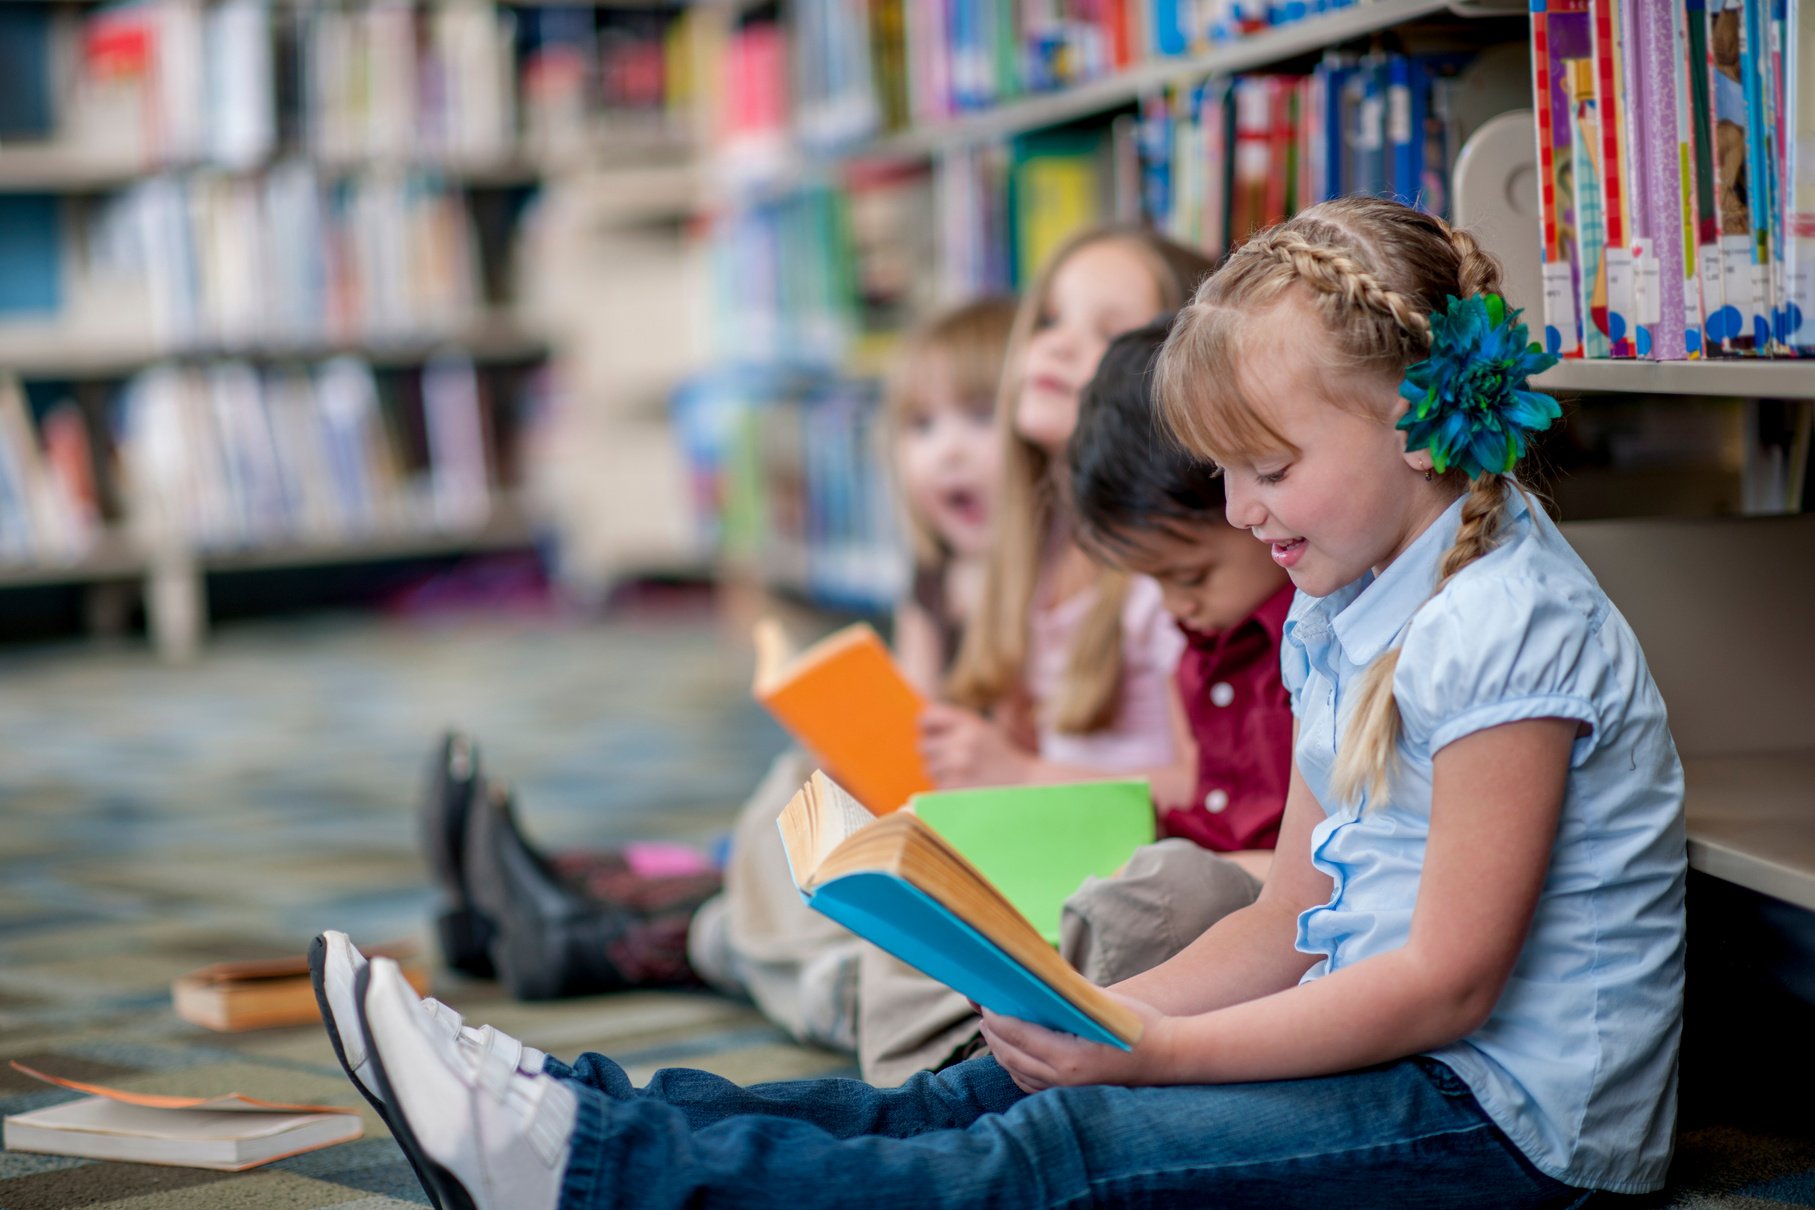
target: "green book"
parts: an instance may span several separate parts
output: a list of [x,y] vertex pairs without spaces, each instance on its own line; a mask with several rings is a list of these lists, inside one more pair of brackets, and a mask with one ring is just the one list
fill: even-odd
[[917,793],[910,800],[911,809],[968,860],[1021,912],[1049,944],[1058,945],[1062,904],[1090,876],[1107,877],[1116,874],[1138,847],[1155,841],[1154,813],[1147,780],[1134,779],[1033,786],[994,787]]

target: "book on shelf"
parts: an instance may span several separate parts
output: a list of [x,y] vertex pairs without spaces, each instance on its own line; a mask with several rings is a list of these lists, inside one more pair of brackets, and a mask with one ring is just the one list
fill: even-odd
[[1009,172],[1010,206],[1015,235],[1014,258],[1016,281],[1030,282],[1051,255],[1068,237],[1105,221],[1116,209],[1112,194],[1113,176],[1109,142],[1102,131],[1043,131],[1014,139]]
[[1546,350],[1560,357],[1571,358],[1582,355],[1581,313],[1577,305],[1580,269],[1575,240],[1577,218],[1574,179],[1574,122],[1567,64],[1586,59],[1590,51],[1587,0],[1541,0],[1533,5],[1533,64],[1539,182],[1540,249]]
[[471,532],[489,520],[495,501],[490,472],[499,461],[491,423],[493,389],[514,399],[533,398],[538,383],[503,370],[482,377],[466,356],[443,352],[424,367],[377,373],[363,360],[341,355],[314,367],[283,365],[261,368],[233,359],[197,364],[163,364],[135,375],[120,387],[115,436],[134,514],[204,550],[239,549],[283,542],[326,543],[386,534]]
[[808,905],[915,968],[990,1010],[1127,1050],[1139,1037],[1142,1026],[1132,1010],[1070,968],[1048,941],[960,851],[912,811],[898,811],[877,819],[825,772],[816,772],[782,811],[778,824],[794,881]]
[[35,323],[58,315],[66,305],[68,292],[64,264],[68,225],[65,212],[58,198],[40,194],[0,194],[0,326],[15,321]]
[[1180,241],[1216,250],[1234,247],[1253,232],[1317,202],[1354,193],[1388,195],[1438,215],[1449,213],[1449,178],[1462,142],[1482,121],[1505,108],[1509,99],[1482,85],[1486,56],[1454,51],[1403,53],[1376,50],[1363,54],[1331,50],[1306,74],[1253,73],[1170,86],[1141,100],[1136,140],[1142,186],[1137,199],[1144,219]]
[[0,78],[9,81],[6,89],[0,91],[0,149],[13,140],[33,141],[48,138],[54,129],[57,82],[55,78],[54,30],[55,9],[47,5],[0,5]]
[[1685,278],[1693,272],[1685,251],[1685,182],[1692,184],[1686,146],[1678,136],[1688,132],[1688,117],[1679,110],[1675,64],[1679,51],[1686,52],[1672,32],[1684,23],[1678,5],[1639,5],[1631,7],[1628,25],[1629,92],[1632,100],[1633,182],[1641,241],[1648,251],[1637,260],[1640,270],[1635,354],[1657,360],[1685,360],[1691,355],[1691,327],[1698,326],[1699,314],[1693,320]]
[[1815,356],[1815,15],[1802,4],[1794,4],[1787,8],[1783,63],[1786,166],[1784,171],[1785,343],[1801,356]]
[[918,720],[926,701],[904,676],[873,628],[862,622],[848,626],[801,651],[793,650],[779,623],[765,618],[756,628],[755,698],[820,762],[874,815],[893,813],[916,794],[934,788],[918,749]]
[[[1532,14],[1534,79],[1541,90],[1537,127],[1547,324],[1552,351],[1572,352],[1564,327],[1573,301],[1583,356],[1665,360],[1731,356],[1782,356],[1804,351],[1802,307],[1794,304],[1799,224],[1792,163],[1799,134],[1797,80],[1807,59],[1793,34],[1801,14],[1770,0],[1687,0],[1681,5],[1654,5],[1631,0],[1542,0]],[[1577,285],[1573,299],[1563,296],[1564,265]]]
[[77,404],[62,398],[44,408],[41,421],[21,384],[9,375],[0,374],[0,562],[70,564],[92,551],[100,536],[100,517],[87,424]]
[[515,6],[507,4],[272,4],[262,0],[140,0],[57,12],[59,6],[9,5],[0,23],[0,56],[21,55],[19,69],[4,76],[22,82],[0,111],[0,137],[28,137],[127,169],[209,165],[234,171],[253,170],[292,150],[340,165],[381,158],[475,169],[509,165],[522,148],[547,157],[583,152],[597,136],[628,130],[665,136],[680,129],[689,94],[679,48],[696,18],[683,9],[615,9],[610,6]]
[[[220,1033],[317,1023],[321,1014],[313,989],[306,958],[299,956],[259,960],[231,961],[213,964],[178,977],[172,984],[172,1008],[181,1019]],[[429,993],[429,971],[420,953],[412,946],[388,945],[367,951],[397,959],[405,977],[420,996]]]
[[87,1094],[81,1098],[4,1117],[5,1149],[13,1151],[228,1171],[243,1171],[286,1157],[359,1138],[364,1131],[358,1112],[347,1108],[266,1101],[234,1093],[208,1097],[138,1093],[59,1077],[13,1061],[12,1070],[55,1087]]
[[1622,0],[1590,0],[1593,76],[1597,118],[1595,151],[1599,158],[1600,211],[1606,240],[1596,266],[1595,295],[1600,304],[1591,314],[1606,339],[1608,357],[1631,358],[1636,349],[1637,285],[1641,270],[1637,262],[1643,246],[1635,247],[1630,229],[1632,193],[1629,137],[1634,114],[1625,91],[1626,69]]

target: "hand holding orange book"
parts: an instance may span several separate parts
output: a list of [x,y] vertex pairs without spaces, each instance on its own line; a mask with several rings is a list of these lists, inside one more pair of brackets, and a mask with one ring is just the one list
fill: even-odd
[[846,627],[799,653],[793,653],[778,623],[766,618],[757,624],[755,698],[872,814],[883,815],[898,809],[914,794],[933,789],[918,748],[918,719],[926,704],[921,694],[908,682],[875,631],[863,622]]

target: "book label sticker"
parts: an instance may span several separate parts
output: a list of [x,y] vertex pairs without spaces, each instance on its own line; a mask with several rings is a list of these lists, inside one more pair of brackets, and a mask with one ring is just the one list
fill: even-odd
[[1551,262],[1543,266],[1543,288],[1545,325],[1545,347],[1548,352],[1561,357],[1577,356],[1581,353],[1575,299],[1575,287],[1571,265],[1567,262]]
[[1606,334],[1611,345],[1611,357],[1633,357],[1633,322],[1637,315],[1637,274],[1632,247],[1618,247],[1609,245],[1604,252],[1607,280],[1607,311]]
[[1733,337],[1733,317],[1737,312],[1730,312],[1725,303],[1723,264],[1720,246],[1716,244],[1701,245],[1698,259],[1704,328],[1710,351]]
[[1723,275],[1722,283],[1728,319],[1734,324],[1727,337],[1751,341],[1753,320],[1762,307],[1764,283],[1753,262],[1750,238],[1743,235],[1723,237],[1721,244]]

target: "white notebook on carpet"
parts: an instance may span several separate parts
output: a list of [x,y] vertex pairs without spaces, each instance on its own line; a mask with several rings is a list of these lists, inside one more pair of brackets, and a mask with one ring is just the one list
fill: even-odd
[[206,1098],[133,1093],[51,1076],[15,1062],[10,1065],[22,1073],[58,1086],[92,1094],[87,1097],[3,1118],[5,1150],[234,1171],[240,1171],[295,1154],[358,1138],[364,1132],[359,1116],[351,1109],[263,1101],[235,1094]]

